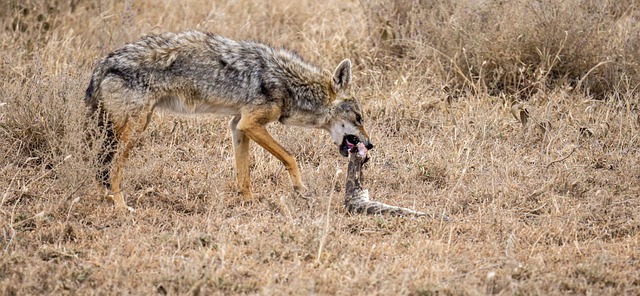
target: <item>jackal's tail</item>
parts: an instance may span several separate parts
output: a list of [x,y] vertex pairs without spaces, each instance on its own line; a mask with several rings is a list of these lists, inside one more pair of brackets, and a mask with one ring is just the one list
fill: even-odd
[[100,61],[94,69],[88,88],[86,90],[84,100],[85,104],[88,108],[88,122],[97,124],[97,128],[88,127],[88,136],[91,142],[96,138],[102,139],[98,158],[99,169],[95,178],[110,191],[111,187],[109,176],[110,165],[116,152],[117,146],[117,138],[115,134],[115,130],[107,112],[103,107],[101,99],[101,84],[107,74],[108,68],[106,59]]

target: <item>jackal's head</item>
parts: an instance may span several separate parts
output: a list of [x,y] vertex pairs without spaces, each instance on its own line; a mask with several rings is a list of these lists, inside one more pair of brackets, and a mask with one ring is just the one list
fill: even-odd
[[372,149],[373,145],[364,126],[364,120],[362,107],[356,99],[350,95],[351,69],[351,64],[350,60],[346,59],[341,62],[332,75],[330,84],[331,92],[335,95],[332,103],[329,120],[327,128],[331,135],[333,142],[338,148],[341,155],[346,157],[351,149],[361,141],[367,149]]

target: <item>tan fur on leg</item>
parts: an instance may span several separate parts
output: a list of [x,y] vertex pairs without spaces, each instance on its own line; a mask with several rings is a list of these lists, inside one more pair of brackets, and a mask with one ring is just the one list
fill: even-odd
[[248,162],[249,158],[249,147],[250,139],[242,132],[238,129],[237,125],[240,120],[240,116],[236,116],[229,123],[231,130],[235,156],[237,175],[237,184],[239,193],[242,195],[245,201],[249,201],[253,199],[253,196],[251,190],[251,185],[249,171],[249,166]]
[[110,175],[111,187],[111,192],[109,195],[113,201],[115,207],[133,211],[133,208],[126,205],[125,196],[121,188],[122,176],[125,164],[130,154],[131,150],[134,146],[139,138],[141,133],[145,130],[149,123],[153,111],[152,109],[146,112],[141,112],[135,116],[126,118],[115,124],[116,136],[118,140],[118,152],[114,161]]
[[238,129],[252,140],[261,146],[277,158],[284,164],[289,173],[290,179],[295,190],[300,193],[307,191],[301,180],[300,172],[295,158],[288,152],[281,145],[275,141],[265,128],[266,123],[273,121],[280,115],[280,109],[274,105],[267,105],[243,110],[241,118],[237,125]]

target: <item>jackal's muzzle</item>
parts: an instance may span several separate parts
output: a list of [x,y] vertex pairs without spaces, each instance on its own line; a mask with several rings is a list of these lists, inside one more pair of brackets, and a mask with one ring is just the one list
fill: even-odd
[[[351,151],[357,144],[361,142],[359,138],[357,136],[353,135],[345,135],[339,149],[342,156],[346,157],[349,155],[349,151]],[[363,142],[367,150],[371,150],[374,146],[371,142],[367,140],[366,142]]]

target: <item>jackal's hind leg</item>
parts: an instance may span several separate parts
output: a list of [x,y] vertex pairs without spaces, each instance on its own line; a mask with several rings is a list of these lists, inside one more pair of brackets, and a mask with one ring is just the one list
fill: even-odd
[[251,185],[248,160],[249,160],[249,147],[250,139],[242,132],[238,128],[238,124],[241,118],[240,116],[235,116],[229,123],[232,134],[232,138],[236,165],[237,183],[239,193],[242,195],[245,201],[249,201],[253,199],[253,196],[251,190]]
[[113,201],[116,208],[128,209],[130,212],[134,209],[126,205],[124,197],[124,193],[121,188],[122,176],[125,164],[133,148],[150,121],[153,110],[151,109],[145,112],[137,112],[135,115],[127,117],[115,122],[115,133],[118,145],[116,154],[110,174],[111,193],[108,195]]

